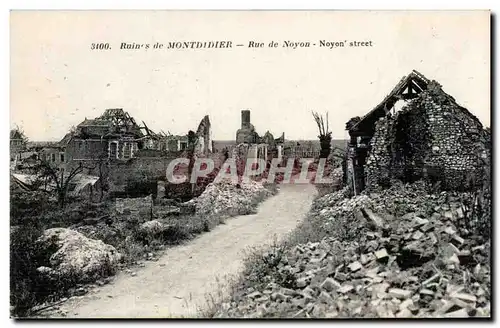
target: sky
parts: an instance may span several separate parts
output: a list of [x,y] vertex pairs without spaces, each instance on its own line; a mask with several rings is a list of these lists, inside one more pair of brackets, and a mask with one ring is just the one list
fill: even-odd
[[[329,112],[329,126],[335,139],[346,138],[345,124],[352,116],[363,116],[380,102],[403,77],[415,69],[430,79],[439,81],[445,91],[480,119],[485,126],[490,126],[490,15],[488,11],[451,12],[289,11],[206,12],[198,11],[12,11],[10,19],[10,124],[21,126],[30,140],[45,141],[60,140],[69,129],[85,119],[98,117],[108,108],[122,108],[139,122],[144,121],[152,130],[183,134],[195,129],[204,115],[210,115],[214,140],[232,140],[241,124],[241,109],[250,109],[252,122],[261,136],[268,130],[278,138],[284,131],[286,139],[317,139],[318,130],[310,111]],[[227,49],[161,49],[119,50],[121,42],[143,44],[166,43],[173,41],[229,41],[246,46]],[[347,47],[332,49],[317,46],[293,49],[281,47],[284,41],[308,41],[317,45],[321,41],[372,41],[372,47]],[[247,48],[249,41],[262,42],[267,46],[272,40],[278,42],[279,47]],[[109,43],[112,50],[91,50],[91,43]]]

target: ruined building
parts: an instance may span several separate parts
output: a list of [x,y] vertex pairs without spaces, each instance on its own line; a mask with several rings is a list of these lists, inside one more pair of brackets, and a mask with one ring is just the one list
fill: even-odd
[[488,160],[490,155],[490,133],[484,129],[480,121],[466,109],[456,103],[455,99],[444,92],[437,82],[429,80],[417,71],[412,71],[409,75],[404,77],[381,103],[363,117],[352,118],[346,125],[350,138],[349,142],[346,178],[355,195],[365,189],[380,186],[388,186],[393,178],[409,183],[423,178],[432,183],[437,183],[444,189],[466,189],[475,187],[480,181],[483,174],[484,162]]
[[237,130],[236,135],[236,143],[238,144],[245,143],[250,144],[254,144],[259,143],[259,137],[253,125],[250,121],[250,110],[241,110],[241,128]]
[[122,109],[117,109],[107,109],[100,117],[93,119],[86,119],[82,122],[72,131],[64,137],[66,144],[66,156],[68,161],[73,162],[97,160],[103,159],[120,160],[133,158],[138,149],[143,148],[148,141],[148,137],[130,115]]
[[201,121],[196,131],[196,135],[195,148],[194,152],[199,155],[211,153],[213,152],[213,142],[211,132],[211,123],[207,114]]
[[237,130],[236,137],[236,143],[238,146],[240,153],[244,152],[247,158],[261,158],[266,160],[270,158],[281,158],[283,149],[284,138],[284,134],[283,132],[280,138],[275,139],[273,135],[268,131],[261,137],[259,136],[250,120],[250,110],[241,110],[241,128]]
[[12,129],[14,130],[10,130],[10,159],[11,161],[17,158],[19,154],[20,153],[26,149],[27,144],[26,139],[22,132],[18,129]]
[[[64,145],[66,168],[72,168],[82,164],[85,168],[85,173],[103,177],[108,181],[112,192],[127,192],[134,188],[134,181],[155,181],[160,178],[164,178],[169,163],[175,158],[185,156],[188,149],[188,134],[176,136],[169,134],[152,132],[143,121],[141,126],[123,109],[107,109],[101,116],[94,119],[86,119],[77,126],[62,139],[60,144]],[[205,115],[194,134],[196,138],[193,145],[196,155],[206,155],[212,151],[212,146],[209,117]]]

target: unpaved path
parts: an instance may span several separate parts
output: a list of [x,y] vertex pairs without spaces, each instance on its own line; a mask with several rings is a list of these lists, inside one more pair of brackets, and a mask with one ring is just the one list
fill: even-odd
[[226,275],[236,275],[242,268],[242,260],[248,247],[270,244],[276,238],[280,239],[300,222],[308,210],[316,192],[314,185],[301,185],[282,185],[279,193],[262,203],[257,214],[236,217],[227,220],[225,224],[220,225],[210,232],[204,234],[184,245],[168,249],[158,262],[147,262],[146,267],[138,269],[136,277],[125,273],[119,273],[113,283],[100,288],[81,299],[70,299],[60,308],[67,313],[67,317],[80,318],[144,318],[191,317],[199,315],[198,309],[206,305],[207,294],[215,295],[220,294],[221,283]]

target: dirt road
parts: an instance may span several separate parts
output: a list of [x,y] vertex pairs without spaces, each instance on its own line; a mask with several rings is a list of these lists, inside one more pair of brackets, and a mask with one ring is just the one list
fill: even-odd
[[313,185],[282,185],[279,194],[262,203],[257,214],[237,217],[230,219],[210,232],[204,234],[187,244],[170,249],[156,262],[148,262],[144,268],[138,269],[136,277],[126,273],[120,273],[113,282],[80,299],[71,299],[61,306],[61,310],[67,312],[67,317],[78,318],[145,318],[190,317],[197,316],[199,308],[206,305],[207,293],[217,295],[226,276],[237,274],[242,268],[242,260],[249,247],[270,244],[275,237],[279,239],[294,228],[307,212],[316,191]]

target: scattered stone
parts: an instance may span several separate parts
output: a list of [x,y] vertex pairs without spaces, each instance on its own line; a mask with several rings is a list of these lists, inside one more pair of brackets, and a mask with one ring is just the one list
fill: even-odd
[[362,265],[364,265],[368,263],[369,262],[369,258],[366,254],[362,254],[360,257],[360,261]]
[[341,284],[333,279],[334,278],[326,278],[324,282],[320,285],[321,289],[324,289],[329,292],[332,291],[333,291],[341,287]]
[[453,297],[464,301],[468,303],[474,303],[478,300],[477,299],[474,295],[472,295],[465,293],[455,293],[451,295]]
[[324,291],[322,291],[318,297],[320,301],[326,304],[333,304],[334,302],[333,298],[330,295],[330,294]]
[[350,285],[342,285],[337,291],[340,293],[345,294],[353,290],[354,290],[354,286]]
[[399,306],[400,310],[405,309],[412,306],[413,304],[413,302],[411,298],[409,298],[407,299],[402,302],[401,302]]
[[451,219],[450,220],[454,218],[452,212],[450,211],[446,211],[448,212],[445,212],[443,216],[447,219]]
[[434,294],[435,293],[431,290],[424,288],[420,290],[420,294],[425,295],[433,296]]
[[440,274],[436,274],[434,275],[428,279],[423,282],[422,285],[428,287],[429,284],[439,279],[441,275]]
[[399,299],[405,299],[410,297],[412,293],[411,291],[395,288],[389,289],[389,291],[390,295]]
[[373,213],[370,209],[366,208],[362,208],[361,211],[362,209],[363,214],[365,214],[371,221],[376,227],[382,227],[383,225],[383,221],[381,217]]
[[443,231],[448,234],[450,235],[454,235],[456,232],[452,227],[448,226],[443,230]]
[[417,227],[423,226],[429,223],[429,220],[421,218],[416,216],[415,218],[414,216],[414,226]]
[[479,250],[484,250],[485,248],[485,246],[484,245],[480,245],[478,246],[472,247],[472,252],[475,252]]
[[77,289],[74,293],[75,296],[82,296],[86,294],[87,292],[87,290],[85,288],[81,287]]
[[[262,278],[273,282],[264,284],[264,290],[256,289],[268,297],[236,297],[224,313],[231,317],[251,316],[256,315],[270,317],[280,314],[298,317],[344,317],[425,318],[432,317],[489,316],[490,293],[485,286],[490,286],[489,245],[476,245],[486,242],[459,229],[454,220],[445,220],[443,212],[447,211],[456,216],[456,209],[460,207],[461,195],[449,191],[429,195],[427,189],[403,184],[368,195],[363,194],[349,198],[338,192],[321,197],[313,204],[311,212],[328,231],[334,231],[332,236],[326,237],[316,243],[306,243],[286,249],[284,254],[273,264],[285,280],[293,275],[294,289],[285,290],[279,284],[287,284],[288,280],[275,281],[272,275]],[[359,216],[362,208],[368,208],[373,213],[384,213],[383,226],[378,229],[366,224],[366,220],[372,221],[367,214]],[[346,217],[350,219],[349,232],[357,235],[356,240],[346,240],[336,235],[335,229]],[[429,215],[436,206],[436,213]]]
[[460,245],[462,245],[464,243],[464,239],[459,236],[455,234],[452,237],[452,241]]
[[349,269],[353,272],[355,272],[361,269],[362,267],[361,262],[360,264],[357,260],[356,262],[354,262],[349,265]]
[[386,249],[384,248],[375,252],[375,255],[378,260],[382,260],[388,258],[389,255],[388,254]]
[[471,251],[467,250],[461,250],[456,254],[460,257],[467,257],[471,256]]
[[348,278],[346,274],[342,272],[337,272],[334,277],[336,277],[334,278],[340,281],[346,281],[347,279]]
[[424,232],[425,233],[426,233],[432,230],[433,228],[434,230],[434,226],[432,224],[428,223],[425,224],[420,227],[420,231]]
[[429,233],[428,235],[430,238],[431,242],[433,245],[437,243],[438,241],[438,240],[435,234],[433,233]]
[[297,283],[297,287],[302,288],[306,287],[310,279],[307,277],[303,277],[298,279],[297,278],[296,285]]
[[397,313],[396,312],[396,317],[399,318],[407,318],[412,317],[412,313],[409,309],[405,308],[404,308]]
[[270,299],[273,301],[279,300],[283,302],[285,302],[287,300],[287,296],[283,294],[278,292],[274,292],[273,294],[272,292]]
[[447,263],[452,264],[460,264],[460,261],[457,255],[458,254],[454,254],[449,258],[447,259]]
[[247,295],[250,298],[256,298],[261,296],[262,294],[260,292],[256,291],[254,292],[253,292]]
[[418,240],[422,238],[425,235],[419,230],[418,230],[413,234],[412,238],[415,240]]
[[454,318],[464,318],[469,317],[468,313],[466,309],[462,308],[462,309],[455,311],[447,313],[444,314],[445,317],[449,318],[453,317]]

